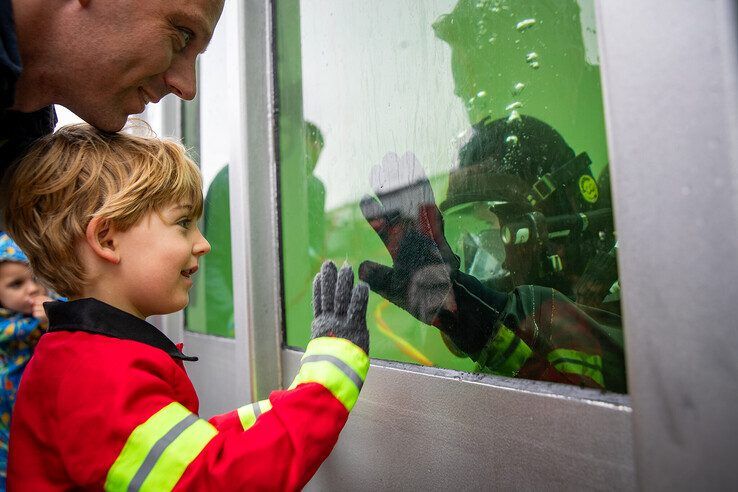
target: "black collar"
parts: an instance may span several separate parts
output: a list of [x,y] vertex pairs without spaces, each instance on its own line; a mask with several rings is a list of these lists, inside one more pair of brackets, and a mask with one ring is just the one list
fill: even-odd
[[108,336],[119,339],[137,341],[161,349],[173,358],[188,361],[197,361],[199,358],[184,355],[169,338],[149,323],[126,312],[93,298],[87,298],[66,302],[48,302],[43,304],[49,320],[49,332],[60,331],[80,331]]

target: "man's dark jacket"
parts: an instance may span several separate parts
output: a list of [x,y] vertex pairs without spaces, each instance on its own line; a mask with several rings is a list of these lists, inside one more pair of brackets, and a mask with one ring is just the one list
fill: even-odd
[[56,115],[52,105],[31,113],[24,113],[6,109],[13,106],[15,93],[16,83],[22,71],[22,67],[13,17],[12,0],[0,0],[0,180],[4,176],[8,167],[33,141],[53,131],[56,121]]

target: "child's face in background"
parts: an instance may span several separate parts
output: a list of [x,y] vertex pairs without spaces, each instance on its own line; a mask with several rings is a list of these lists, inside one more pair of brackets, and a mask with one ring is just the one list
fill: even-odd
[[33,299],[37,296],[46,294],[46,290],[36,281],[29,266],[23,263],[11,261],[0,262],[0,306],[9,310],[22,313],[27,315],[31,315],[33,311]]
[[210,245],[202,235],[187,203],[165,206],[161,211],[149,213],[137,224],[127,231],[119,233],[120,260],[115,289],[119,297],[123,308],[130,313],[143,318],[156,314],[168,314],[182,309],[189,303],[189,291],[193,284],[191,277],[198,266],[199,258],[210,251]]

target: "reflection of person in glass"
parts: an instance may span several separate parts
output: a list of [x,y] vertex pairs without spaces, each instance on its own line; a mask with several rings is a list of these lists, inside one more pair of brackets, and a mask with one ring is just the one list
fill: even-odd
[[[475,126],[473,138],[461,149],[459,168],[450,175],[447,199],[438,207],[424,170],[411,154],[386,156],[381,165],[373,168],[371,182],[378,199],[366,197],[361,201],[362,212],[387,247],[393,260],[393,268],[368,261],[361,265],[360,276],[376,292],[419,319],[440,329],[449,347],[473,358],[484,372],[626,392],[626,386],[618,303],[609,303],[610,289],[617,282],[611,214],[605,193],[599,193],[585,153],[577,156],[554,129],[535,118],[523,116],[515,120],[485,120]],[[571,301],[580,292],[597,301],[585,306]]]
[[[205,308],[207,333],[215,336],[234,337],[233,283],[232,279],[229,174],[229,166],[225,165],[217,174],[210,185],[206,196],[204,214],[204,233],[212,247],[211,253],[202,260],[205,274]],[[317,271],[325,260],[325,243],[324,218],[325,188],[322,182],[313,174],[324,144],[321,130],[313,123],[306,120],[303,124],[304,141],[298,143],[304,150],[304,158],[307,176],[308,198],[309,253],[312,264],[311,272]]]
[[308,252],[312,266],[311,271],[317,271],[326,258],[325,207],[325,201],[326,193],[325,186],[314,172],[318,162],[324,146],[323,136],[319,128],[313,123],[306,120],[304,124],[304,160],[306,168],[306,181],[308,204],[309,251]]

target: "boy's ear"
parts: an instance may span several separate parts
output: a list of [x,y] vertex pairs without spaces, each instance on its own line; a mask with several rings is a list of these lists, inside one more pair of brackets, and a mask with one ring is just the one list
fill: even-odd
[[100,217],[96,217],[91,220],[86,229],[86,241],[88,245],[98,257],[110,263],[117,264],[120,262],[120,253],[117,245],[116,230],[109,220]]

